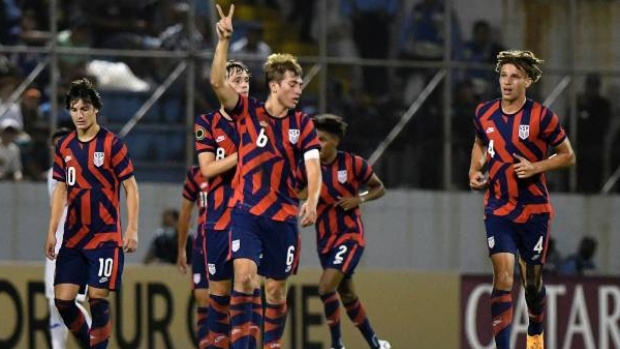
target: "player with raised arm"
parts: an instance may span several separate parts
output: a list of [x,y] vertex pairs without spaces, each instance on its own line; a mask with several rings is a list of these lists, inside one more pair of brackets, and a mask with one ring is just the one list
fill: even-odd
[[[369,321],[364,308],[355,291],[353,280],[353,274],[362,256],[365,246],[364,228],[362,222],[360,204],[377,199],[385,195],[385,189],[381,181],[367,162],[360,157],[348,152],[338,150],[339,145],[345,134],[347,125],[340,116],[329,114],[322,114],[313,118],[321,146],[320,157],[323,183],[317,210],[316,235],[318,256],[322,266],[323,272],[319,281],[319,294],[324,305],[324,311],[330,331],[332,349],[344,349],[341,332],[340,311],[340,301],[342,301],[348,316],[365,338],[371,349],[390,349],[391,345],[387,341],[378,339]],[[297,174],[300,187],[305,187],[305,179],[302,162]],[[368,187],[368,192],[360,193],[362,187]]]
[[[251,317],[253,312],[252,301],[254,291],[258,286],[259,274],[265,277],[266,302],[264,344],[265,348],[279,348],[286,318],[286,281],[294,269],[298,260],[299,248],[297,215],[301,216],[301,224],[306,226],[314,223],[321,182],[319,158],[319,142],[310,118],[304,113],[294,110],[302,93],[302,70],[294,57],[287,54],[272,54],[264,65],[269,91],[268,99],[263,103],[236,92],[225,80],[227,53],[233,31],[232,20],[235,5],[230,6],[229,12],[226,16],[218,5],[219,21],[217,25],[218,40],[211,70],[211,84],[223,107],[236,122],[240,139],[234,197],[233,221],[231,231],[231,254],[234,270],[234,283],[231,301],[231,349],[249,348],[251,341]],[[299,201],[296,194],[295,175],[298,164],[304,158],[308,180],[308,199],[299,210]]]
[[[49,303],[50,315],[50,330],[52,349],[65,349],[67,345],[67,341],[68,329],[65,325],[55,304],[54,298],[54,278],[56,266],[56,261],[46,257],[45,264],[45,293]],[[67,210],[66,205],[62,213],[55,236],[56,240],[55,253],[58,253],[62,243]],[[86,296],[84,292],[80,292],[76,298],[76,305],[83,314],[89,327],[91,323],[90,316],[82,304],[86,300]],[[72,132],[67,128],[60,128],[53,133],[51,145],[55,148],[60,139]],[[53,178],[53,168],[49,169],[47,178],[48,190],[50,198],[50,206],[54,191],[58,182]]]
[[[223,108],[198,117],[195,123],[195,144],[201,173],[208,180],[206,209],[203,228],[206,248],[205,255],[207,259],[204,263],[207,267],[203,276],[209,279],[209,285],[207,327],[207,338],[200,338],[199,347],[227,348],[229,344],[230,321],[229,310],[233,274],[232,263],[228,257],[232,207],[228,207],[233,195],[233,181],[237,159],[238,135],[234,121]],[[250,76],[248,68],[241,61],[229,60],[226,64],[226,84],[242,96],[248,96]],[[261,319],[257,313],[252,321],[256,336],[261,325]],[[260,292],[255,292],[253,301],[260,303]],[[194,271],[194,278],[198,277]]]
[[[100,349],[107,348],[111,330],[110,314],[108,297],[110,291],[120,290],[124,263],[124,252],[135,252],[138,242],[138,225],[139,195],[132,164],[126,145],[112,133],[98,124],[97,116],[103,105],[98,93],[88,79],[83,78],[72,82],[65,98],[65,106],[69,111],[76,130],[60,140],[56,147],[53,168],[53,178],[59,182],[54,191],[45,252],[48,259],[56,259],[55,290],[55,304],[66,325],[84,348]],[[88,294],[93,326],[88,326],[84,316],[76,306],[75,300],[80,289],[88,285]],[[121,229],[120,198],[121,186],[126,190],[128,223],[124,236]],[[66,200],[67,214],[62,245],[58,253],[55,252],[57,230]]]
[[204,226],[204,222],[206,218],[207,198],[207,193],[208,181],[202,174],[198,166],[192,166],[187,172],[183,188],[181,208],[177,225],[178,237],[178,244],[177,267],[182,274],[187,274],[187,246],[189,235],[190,223],[193,209],[195,205],[198,209],[196,233],[192,247],[192,287],[197,306],[196,327],[198,341],[206,340],[208,334],[207,319],[209,300],[209,284],[206,272],[207,268],[206,252],[207,250]]
[[[501,98],[483,103],[477,107],[474,119],[475,139],[472,149],[471,163],[469,171],[470,187],[476,190],[486,189],[484,200],[485,223],[488,248],[494,275],[491,303],[492,324],[497,349],[509,349],[513,306],[512,290],[515,261],[518,252],[520,270],[529,316],[527,339],[527,349],[544,349],[543,331],[546,296],[542,270],[545,262],[549,237],[549,228],[553,213],[546,184],[545,172],[575,165],[576,157],[556,114],[546,107],[526,97],[526,90],[541,77],[540,60],[530,51],[504,51],[499,53],[496,70],[499,74]],[[552,147],[554,154],[547,156]],[[489,178],[484,175],[485,166]]]

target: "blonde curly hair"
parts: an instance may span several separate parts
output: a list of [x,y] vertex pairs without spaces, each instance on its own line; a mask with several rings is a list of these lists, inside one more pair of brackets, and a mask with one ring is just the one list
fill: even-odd
[[544,60],[537,58],[532,51],[511,50],[500,52],[497,56],[497,63],[495,71],[500,72],[502,66],[506,64],[512,64],[524,71],[533,82],[537,82],[542,75],[542,71],[539,65],[543,63]]

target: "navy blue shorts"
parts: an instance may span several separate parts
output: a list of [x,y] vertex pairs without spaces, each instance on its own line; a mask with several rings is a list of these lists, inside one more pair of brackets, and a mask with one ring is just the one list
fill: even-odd
[[124,265],[124,253],[122,248],[116,246],[104,247],[88,250],[69,248],[63,246],[60,250],[56,262],[56,268],[54,284],[74,284],[83,287],[86,285],[96,288],[107,289],[112,291],[119,290],[121,286],[122,276]]
[[498,253],[507,252],[515,254],[519,253],[520,258],[529,264],[539,265],[545,263],[548,243],[550,222],[550,215],[547,213],[532,215],[525,223],[516,223],[505,218],[491,215],[487,215],[485,222],[487,237],[487,245],[490,255]]
[[341,244],[335,245],[326,253],[319,253],[319,258],[322,268],[325,269],[329,268],[341,271],[345,276],[350,278],[353,274],[362,257],[364,251],[364,247],[360,245],[358,241],[352,240],[345,240]]
[[192,283],[193,289],[208,289],[209,285],[207,276],[206,272],[207,258],[207,251],[206,240],[202,234],[196,234],[192,250],[192,257],[191,261],[192,269]]
[[207,268],[209,280],[217,281],[230,280],[233,278],[233,273],[232,262],[229,258],[229,243],[230,235],[228,230],[217,230],[209,228],[206,229],[207,249]]
[[299,238],[297,222],[287,222],[275,221],[268,218],[254,215],[239,209],[234,209],[232,215],[231,242],[230,249],[232,259],[246,258],[252,260],[257,264],[259,275],[278,280],[284,280],[296,271],[299,258]]

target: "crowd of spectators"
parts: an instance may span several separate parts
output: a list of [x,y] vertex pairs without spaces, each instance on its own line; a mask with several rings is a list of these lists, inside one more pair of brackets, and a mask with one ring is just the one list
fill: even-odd
[[[360,66],[332,66],[327,85],[328,109],[353,119],[346,147],[368,157],[440,68],[387,67],[375,64],[374,60],[395,59],[405,62],[441,63],[447,43],[450,59],[466,64],[452,71],[452,81],[438,86],[397,140],[394,149],[406,149],[403,156],[412,156],[420,171],[416,175],[396,177],[387,180],[389,185],[435,189],[442,188],[443,155],[441,151],[444,126],[442,89],[452,88],[452,189],[467,189],[466,170],[472,136],[470,119],[478,102],[498,96],[496,76],[492,69],[498,52],[505,49],[497,28],[487,19],[470,19],[471,28],[461,28],[461,20],[454,9],[447,10],[443,0],[352,0],[328,1],[328,18],[316,17],[319,1],[239,0],[234,4],[268,9],[276,13],[284,28],[296,31],[299,43],[317,47],[319,40],[318,22],[323,20],[327,25],[329,56],[355,56],[371,62]],[[210,9],[207,1],[197,1],[193,37],[189,38],[188,15],[191,6],[185,0],[122,0],[58,1],[58,35],[51,38],[49,18],[49,2],[42,0],[2,0],[0,4],[0,46],[44,47],[54,40],[60,48],[92,48],[177,51],[193,47],[202,50],[212,50],[212,30]],[[49,161],[49,149],[45,146],[50,127],[48,120],[52,98],[49,94],[49,73],[44,71],[16,98],[10,99],[15,89],[42,60],[42,53],[0,53],[0,119],[15,119],[19,133],[14,141],[22,152],[24,178],[39,180]],[[619,143],[617,112],[604,91],[605,84],[597,74],[587,75],[578,103],[576,149],[578,157],[578,191],[588,193],[598,192],[620,162],[609,150]],[[62,86],[75,77],[86,76],[99,83],[102,90],[107,88],[147,91],[162,83],[179,61],[170,59],[123,56],[95,56],[83,54],[62,54],[57,58]],[[261,61],[272,52],[282,47],[281,43],[267,40],[266,30],[274,28],[274,24],[258,17],[254,20],[240,20],[236,27],[236,36],[230,50],[231,58],[245,59],[252,72],[251,93],[260,98],[265,92]],[[198,63],[196,113],[218,107],[209,89],[207,60]],[[316,92],[309,88],[300,106],[311,113],[317,109]],[[182,99],[184,92],[182,78],[174,92]],[[120,68],[115,76],[103,60]]]

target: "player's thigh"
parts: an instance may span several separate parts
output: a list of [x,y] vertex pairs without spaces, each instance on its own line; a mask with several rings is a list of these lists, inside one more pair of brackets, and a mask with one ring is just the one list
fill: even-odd
[[341,271],[337,269],[328,268],[323,270],[319,281],[318,288],[319,294],[321,295],[329,293],[336,291],[341,283],[345,276]]
[[233,276],[232,262],[229,258],[229,231],[207,229],[206,235],[207,243],[207,268],[209,280],[217,282],[220,281],[231,280]]
[[[247,259],[253,261],[256,265],[260,265],[263,246],[261,236],[262,230],[260,224],[261,217],[255,216],[240,210],[233,210],[232,217],[232,224],[230,234],[230,257],[232,260],[241,259]],[[237,262],[234,265],[236,275],[237,272]]]
[[263,248],[263,252],[258,271],[259,275],[269,278],[279,280],[284,280],[290,276],[295,271],[295,267],[299,257],[299,237],[297,225],[291,222],[268,221],[270,222],[263,221],[262,227],[260,236]]
[[[207,251],[206,240],[202,234],[198,234],[195,238],[194,243],[192,249],[192,257],[191,261],[192,271],[192,284],[194,291],[202,289],[209,289],[209,283],[207,275]],[[208,299],[208,293],[207,296]]]
[[509,253],[516,254],[518,250],[516,240],[517,239],[516,232],[516,223],[503,217],[500,217],[492,215],[487,215],[484,220],[486,231],[487,241],[487,245],[489,256],[500,253]]
[[101,247],[91,250],[85,250],[84,253],[89,262],[87,283],[91,289],[89,289],[89,296],[98,289],[115,291],[120,289],[122,280],[122,276],[124,268],[124,254],[122,248],[115,246]]
[[352,276],[363,255],[364,248],[358,241],[351,239],[337,242],[327,253],[321,254],[319,256],[323,269],[334,269],[339,271],[348,277]]
[[70,300],[75,298],[80,290],[86,285],[87,281],[88,261],[82,253],[82,250],[62,247],[59,252],[56,261],[56,268],[54,278],[54,297],[66,300]]
[[518,248],[521,259],[526,263],[532,265],[542,265],[545,261],[548,248],[549,231],[550,223],[550,215],[546,213],[532,215],[527,222],[518,225]]

